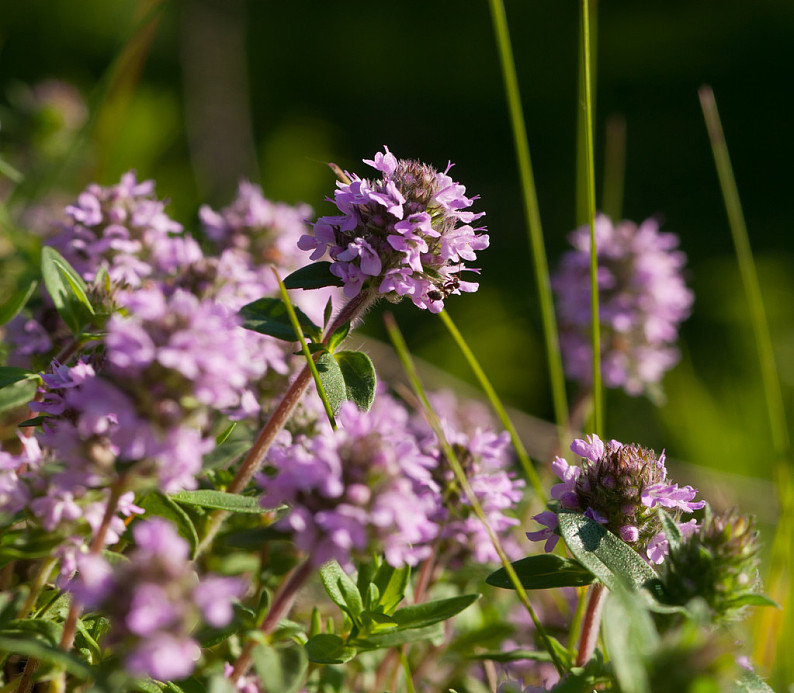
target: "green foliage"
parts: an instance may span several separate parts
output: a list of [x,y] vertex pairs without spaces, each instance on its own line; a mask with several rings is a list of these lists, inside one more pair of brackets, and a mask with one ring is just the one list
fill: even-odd
[[330,272],[331,263],[326,261],[320,261],[305,266],[288,275],[284,280],[284,286],[288,289],[304,289],[309,290],[322,288],[330,286],[343,286],[344,284],[340,278]]
[[334,355],[344,379],[346,399],[353,401],[361,411],[368,411],[373,404],[376,392],[377,380],[375,369],[371,359],[361,351],[338,351]]
[[85,283],[68,262],[58,251],[46,245],[42,250],[41,259],[41,270],[44,283],[56,309],[66,324],[75,335],[79,334],[83,327],[89,323],[94,316],[94,310],[87,296]]
[[[528,589],[543,589],[572,586],[583,586],[592,583],[595,579],[595,575],[578,561],[553,554],[538,554],[513,562],[512,565],[523,586]],[[500,568],[488,576],[486,580],[487,584],[506,589],[516,589],[504,568]]]
[[0,308],[0,326],[5,325],[17,315],[27,303],[38,287],[38,282],[34,280],[29,281],[17,288],[11,296]]
[[260,514],[266,511],[260,504],[258,498],[254,497],[228,493],[216,490],[201,489],[190,491],[182,491],[171,494],[167,497],[180,504],[205,508],[225,510],[233,513]]
[[[291,323],[286,306],[281,299],[264,297],[242,307],[239,312],[243,320],[244,328],[282,340],[292,342],[297,341],[298,337]],[[300,309],[295,308],[299,323],[305,335],[318,342],[322,331]]]

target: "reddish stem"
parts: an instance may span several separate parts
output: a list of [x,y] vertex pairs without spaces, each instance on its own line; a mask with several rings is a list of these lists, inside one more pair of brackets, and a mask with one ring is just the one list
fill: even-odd
[[[273,603],[265,619],[260,627],[260,631],[265,635],[272,633],[276,628],[281,619],[285,617],[293,605],[299,591],[313,572],[311,561],[307,560],[291,572],[282,584],[274,597]],[[250,640],[244,648],[240,656],[237,660],[229,677],[230,681],[235,684],[239,678],[247,673],[252,663],[252,653],[258,641]]]
[[605,586],[599,582],[591,586],[588,603],[586,609],[576,662],[576,666],[584,666],[594,654],[597,642],[603,606],[607,592]]

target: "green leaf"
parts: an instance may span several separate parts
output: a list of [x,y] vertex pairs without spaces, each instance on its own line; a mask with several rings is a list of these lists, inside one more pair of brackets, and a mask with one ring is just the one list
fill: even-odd
[[222,445],[230,436],[237,426],[237,422],[231,422],[216,438],[216,446]]
[[[299,340],[289,318],[286,307],[281,299],[265,297],[241,307],[239,313],[244,320],[243,327],[250,330],[286,341],[293,342]],[[321,335],[320,328],[313,323],[297,306],[295,310],[300,325],[305,335],[318,342]]]
[[40,380],[39,375],[22,368],[6,366],[0,368],[0,412],[9,410],[26,405],[33,399]]
[[26,427],[36,427],[42,425],[46,420],[50,418],[48,415],[41,415],[24,421],[16,425],[21,428]]
[[295,271],[286,277],[283,282],[287,289],[303,289],[308,290],[317,289],[329,286],[343,286],[344,284],[342,280],[330,272],[331,263],[326,261],[320,261],[308,265]]
[[742,670],[740,677],[734,682],[736,693],[774,693],[773,689],[764,682],[758,675],[751,671],[746,670]]
[[11,620],[3,629],[0,636],[6,637],[10,636],[14,637],[20,634],[39,635],[52,645],[57,646],[59,642],[63,628],[62,624],[58,624],[50,620],[27,618]]
[[34,280],[30,280],[27,284],[24,284],[12,294],[10,298],[0,308],[0,326],[5,325],[17,315],[27,303],[30,298],[38,287],[38,282]]
[[152,491],[145,496],[138,503],[146,512],[147,517],[153,515],[162,517],[174,524],[179,534],[188,541],[191,549],[191,556],[194,556],[199,540],[195,527],[187,513],[173,500],[158,491]]
[[387,615],[391,615],[404,598],[410,576],[410,567],[406,565],[396,569],[384,561],[375,574],[373,581],[380,593],[377,605]]
[[344,379],[347,399],[353,401],[361,411],[368,412],[375,398],[377,380],[374,365],[369,357],[361,351],[341,351],[333,355],[339,365]]
[[333,302],[332,297],[329,297],[324,309],[323,316],[323,330],[327,327],[333,313]]
[[667,538],[670,552],[675,551],[679,546],[682,540],[682,534],[680,529],[672,517],[665,509],[660,507],[658,510],[658,515],[661,521],[663,529]]
[[333,333],[332,333],[328,339],[327,346],[328,350],[332,352],[342,343],[349,333],[352,324],[348,321],[341,326]]
[[349,661],[355,657],[357,652],[356,648],[347,646],[342,638],[336,635],[326,633],[317,635],[309,639],[304,647],[309,661],[314,663],[323,664],[340,664]]
[[351,618],[358,624],[363,608],[361,596],[355,583],[342,569],[338,562],[333,560],[324,564],[320,570],[321,579],[330,599],[352,617]]
[[643,605],[638,595],[619,587],[610,594],[604,609],[603,628],[603,635],[620,688],[621,693],[650,693],[650,685],[645,664],[658,644],[659,638],[650,615]]
[[143,693],[162,693],[163,689],[158,685],[151,679],[145,679],[141,680],[137,680],[134,685],[135,686],[134,690]]
[[646,588],[655,592],[660,582],[657,574],[631,547],[601,525],[582,514],[570,512],[559,512],[558,519],[562,538],[576,559],[612,591],[622,585],[632,589]]
[[317,358],[315,362],[321,382],[329,403],[334,414],[337,412],[342,403],[347,397],[346,385],[344,376],[340,367],[334,356],[329,353],[324,353]]
[[260,504],[258,498],[229,493],[217,490],[202,490],[182,491],[171,494],[167,497],[181,504],[223,510],[235,513],[260,514],[266,511]]
[[[583,586],[592,583],[596,577],[578,561],[553,554],[538,554],[521,559],[511,563],[523,587],[529,589],[542,589],[573,586]],[[515,589],[513,584],[503,567],[489,575],[486,579],[486,584],[506,589]]]
[[91,669],[74,655],[65,652],[56,646],[48,644],[36,639],[20,637],[8,637],[0,636],[0,650],[29,657],[33,657],[42,662],[48,662],[63,667],[67,672],[84,681],[91,676]]
[[86,286],[83,280],[60,253],[52,247],[46,246],[42,248],[41,261],[41,271],[46,288],[52,299],[56,309],[72,332],[76,335],[93,318],[94,312],[86,293]]
[[421,628],[446,620],[458,614],[480,598],[481,594],[468,594],[445,599],[431,601],[409,606],[396,610],[390,617],[398,623],[397,630]]
[[38,558],[50,557],[55,547],[59,542],[57,536],[40,529],[20,529],[16,530],[4,529],[0,534],[0,568],[12,560],[30,560]]
[[219,446],[203,457],[203,469],[217,469],[226,466],[247,452],[251,447],[251,442],[242,440],[238,441],[227,441]]
[[27,381],[34,381],[37,385],[41,379],[38,373],[22,368],[10,366],[2,366],[0,369],[0,390],[14,384]]
[[293,693],[300,689],[308,665],[307,656],[305,648],[292,645],[284,647],[267,647],[258,644],[252,653],[254,666],[263,690],[268,691],[278,691],[282,693]]
[[437,644],[444,640],[444,628],[441,622],[421,628],[405,629],[393,629],[368,635],[362,638],[358,638],[353,642],[359,649],[366,650],[395,647],[408,643],[428,640]]
[[782,608],[780,604],[765,595],[757,593],[746,593],[728,602],[728,608],[738,608],[744,606],[754,606]]

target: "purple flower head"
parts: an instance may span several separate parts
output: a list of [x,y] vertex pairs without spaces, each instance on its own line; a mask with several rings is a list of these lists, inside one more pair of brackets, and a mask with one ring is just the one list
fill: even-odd
[[133,287],[140,286],[148,277],[170,274],[193,261],[201,252],[197,244],[191,239],[182,235],[182,226],[168,217],[164,211],[165,205],[154,197],[154,181],[138,182],[134,171],[122,175],[120,183],[105,188],[93,183],[79,195],[75,203],[66,207],[65,211],[68,221],[62,224],[60,232],[51,239],[51,244],[59,250],[87,282],[93,281],[101,267],[107,269],[112,282]]
[[551,467],[561,482],[552,488],[552,508],[534,517],[545,529],[526,534],[533,541],[546,541],[546,551],[552,550],[556,543],[557,509],[577,510],[603,525],[652,561],[657,563],[663,560],[666,547],[656,507],[669,509],[677,522],[682,512],[690,513],[705,506],[703,501],[693,501],[697,491],[689,486],[681,488],[668,480],[664,452],[657,458],[653,451],[634,444],[625,445],[615,440],[604,443],[596,434],[583,439],[576,439],[570,449],[581,457],[581,464],[577,466],[570,465],[562,458],[557,457]]
[[[520,523],[515,515],[515,510],[523,495],[524,482],[510,470],[512,459],[509,434],[505,432],[497,433],[494,429],[494,423],[488,411],[477,404],[460,399],[448,391],[430,395],[431,403],[441,422],[443,431],[466,475],[491,527],[499,536],[508,553],[518,555],[520,548],[511,535],[511,530]],[[449,462],[434,432],[420,412],[411,417],[411,430],[423,451],[436,462],[430,469],[432,480],[438,489],[436,518],[442,528],[439,550],[446,554],[453,565],[461,565],[472,559],[479,563],[493,563],[499,560],[489,536],[482,522],[474,513],[467,495],[461,491]],[[388,397],[380,396],[375,406],[382,406],[390,401]]]
[[259,483],[264,488],[263,505],[268,508],[285,503],[292,508],[280,524],[290,531],[298,547],[310,554],[315,565],[334,558],[344,565],[350,565],[352,556],[374,551],[383,552],[391,565],[415,564],[430,553],[430,543],[439,531],[432,517],[436,511],[436,489],[427,470],[435,462],[419,450],[415,440],[388,410],[374,408],[370,413],[362,413],[353,403],[347,402],[341,406],[337,419],[341,427],[335,432],[323,430],[311,438],[300,436],[296,442],[272,447],[268,459],[273,471],[260,476]]
[[[609,387],[622,387],[631,395],[640,395],[659,383],[664,373],[678,361],[679,356],[674,344],[678,335],[678,326],[689,315],[694,296],[684,283],[682,272],[687,257],[677,249],[678,238],[672,233],[660,233],[657,220],[649,219],[638,226],[628,220],[615,224],[606,216],[598,215],[595,226],[598,263],[599,306],[602,335],[602,366],[604,382]],[[560,340],[567,373],[572,378],[588,385],[592,378],[592,350],[590,344],[590,248],[589,227],[581,227],[572,233],[570,239],[574,249],[565,254],[552,281],[560,327]]]
[[160,680],[183,678],[191,673],[200,655],[200,649],[191,635],[202,619],[215,628],[225,626],[232,618],[231,602],[244,592],[243,584],[236,579],[210,575],[200,581],[190,561],[188,544],[165,519],[156,517],[138,522],[133,527],[134,549],[128,556],[129,560],[111,566],[98,556],[86,555],[77,558],[78,574],[69,589],[85,604],[101,608],[112,621],[106,644],[125,654],[124,665],[129,673],[139,676],[150,676]]
[[333,200],[340,214],[318,218],[311,233],[305,234],[298,242],[299,249],[312,251],[311,260],[317,260],[327,254],[333,263],[332,272],[344,282],[346,297],[352,298],[368,287],[394,302],[408,295],[417,307],[436,312],[442,311],[444,299],[451,294],[476,290],[477,283],[463,281],[459,274],[464,271],[478,271],[465,265],[464,261],[476,261],[476,251],[487,248],[489,242],[484,227],[473,228],[470,224],[484,215],[467,211],[477,197],[466,197],[465,188],[447,175],[449,167],[443,173],[417,161],[398,159],[384,146],[384,152],[363,161],[381,173],[381,178],[371,180],[348,174],[350,181],[338,183]]

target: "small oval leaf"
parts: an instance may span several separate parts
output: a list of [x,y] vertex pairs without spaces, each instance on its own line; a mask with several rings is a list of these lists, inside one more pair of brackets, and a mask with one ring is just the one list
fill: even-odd
[[234,513],[260,514],[266,511],[260,504],[258,498],[229,493],[217,490],[201,489],[190,491],[182,491],[170,494],[169,498],[181,504],[214,509],[219,509]]
[[85,284],[82,278],[59,252],[50,246],[46,246],[42,248],[41,261],[41,267],[42,275],[46,288],[52,299],[56,309],[72,332],[76,335],[90,321],[94,314],[93,308],[87,297]]
[[317,289],[329,286],[343,286],[343,282],[341,279],[330,272],[331,263],[326,261],[320,261],[308,265],[295,271],[286,277],[283,282],[287,289],[303,289],[308,290]]
[[0,309],[0,326],[5,325],[17,315],[27,303],[30,298],[38,287],[38,282],[33,279],[16,290]]
[[[286,341],[293,342],[299,340],[290,320],[286,307],[280,298],[263,297],[242,307],[239,312],[243,320],[243,328]],[[299,309],[295,306],[295,311],[300,325],[305,335],[315,340],[320,339],[320,329]]]
[[321,382],[329,403],[334,414],[336,414],[343,401],[346,399],[346,383],[341,369],[334,356],[329,353],[323,353],[316,359],[315,363]]
[[416,604],[396,610],[390,617],[397,623],[397,630],[421,628],[449,619],[461,612],[480,598],[481,594],[469,594],[455,597]]
[[658,575],[631,547],[601,525],[580,513],[560,512],[558,516],[560,531],[564,541],[575,558],[611,590],[621,585],[634,589],[645,588],[655,592],[660,582]]
[[[582,586],[590,584],[595,580],[595,576],[578,561],[553,554],[537,554],[511,563],[523,587],[530,589],[543,589],[572,586]],[[505,569],[501,568],[489,575],[486,579],[486,584],[506,589],[515,589]]]
[[309,661],[321,664],[340,664],[349,661],[355,657],[357,648],[346,646],[342,638],[333,634],[319,634],[309,639],[304,646]]
[[376,392],[377,380],[375,369],[371,359],[361,351],[341,351],[333,354],[341,370],[344,380],[346,392],[346,398],[354,402],[360,410],[367,412],[373,404]]

